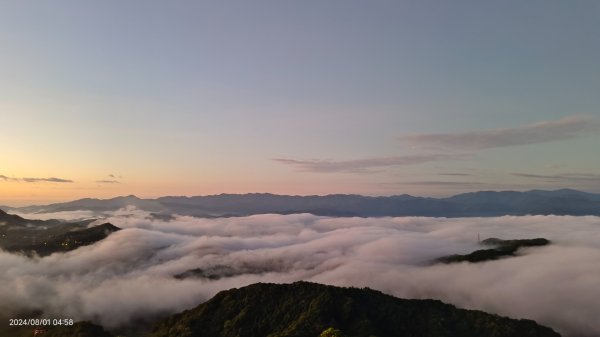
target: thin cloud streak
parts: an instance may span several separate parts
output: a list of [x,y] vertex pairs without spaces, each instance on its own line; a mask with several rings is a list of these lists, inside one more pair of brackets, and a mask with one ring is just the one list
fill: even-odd
[[96,183],[105,184],[120,184],[120,182],[116,180],[97,180]]
[[513,176],[528,178],[539,179],[545,180],[548,182],[562,182],[566,183],[573,182],[585,182],[596,183],[600,184],[600,174],[578,173],[567,173],[551,175],[534,174],[526,173],[512,173]]
[[446,176],[474,176],[473,174],[465,173],[454,173],[451,172],[447,173],[439,173],[439,175]]
[[428,186],[441,186],[464,187],[468,187],[487,186],[491,184],[482,182],[471,182],[467,181],[463,182],[459,181],[412,181],[410,182],[398,182],[392,184],[401,185],[405,185]]
[[408,135],[399,137],[399,140],[408,144],[414,147],[436,149],[471,150],[477,150],[551,142],[576,138],[599,130],[599,124],[594,120],[588,117],[582,116],[573,116],[551,121],[545,121],[527,125],[508,128],[502,128],[479,131],[472,131],[460,133],[429,133]]
[[0,175],[0,180],[7,181],[18,181],[18,179],[9,177],[4,175]]
[[25,182],[31,183],[42,182],[64,183],[73,183],[73,180],[59,178],[53,177],[49,177],[51,178],[22,178],[21,180]]
[[470,155],[462,154],[424,154],[422,155],[392,156],[388,157],[381,157],[341,161],[315,159],[317,160],[300,160],[284,158],[274,158],[273,160],[280,163],[296,167],[299,171],[323,173],[374,173],[376,168],[382,168],[395,166],[414,165],[436,161],[462,160],[470,158]]
[[[460,153],[451,154],[439,152],[400,156],[392,156],[346,160],[275,158],[271,160],[287,165],[292,166],[303,172],[326,173],[375,173],[379,169],[396,166],[413,165],[429,162],[466,159],[474,156],[473,152],[484,149],[515,146],[543,143],[577,138],[600,130],[600,124],[595,120],[586,116],[570,116],[558,120],[546,121],[515,127],[457,133],[427,133],[402,136],[398,138],[401,142],[406,142],[414,148],[459,151]],[[466,173],[443,173],[439,175],[458,176],[471,176]]]
[[0,175],[0,180],[6,181],[21,182],[19,181],[30,183],[46,182],[59,183],[71,183],[75,182],[73,180],[53,177],[45,178],[34,178],[30,177],[20,178],[9,177],[4,175]]

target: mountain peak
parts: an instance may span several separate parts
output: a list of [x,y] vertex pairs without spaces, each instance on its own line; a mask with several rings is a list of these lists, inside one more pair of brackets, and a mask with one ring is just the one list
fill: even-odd
[[140,200],[142,200],[135,195],[131,194],[130,195],[124,196],[122,196],[114,198],[112,199],[127,199]]
[[192,309],[168,318],[157,325],[150,336],[155,337],[227,336],[239,336],[242,330],[245,337],[283,336],[317,336],[329,328],[337,329],[351,337],[368,336],[424,336],[439,337],[443,336],[552,337],[559,337],[557,333],[530,320],[516,320],[473,310],[463,310],[437,300],[412,300],[396,298],[375,290],[337,287],[307,282],[297,282],[290,284],[257,283],[244,287],[220,292],[208,301]]

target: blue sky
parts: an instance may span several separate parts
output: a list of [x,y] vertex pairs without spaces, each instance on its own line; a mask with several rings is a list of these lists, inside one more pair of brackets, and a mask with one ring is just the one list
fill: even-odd
[[[0,203],[19,203],[135,193],[141,196],[259,192],[299,194],[341,193],[443,195],[479,189],[577,188],[600,192],[600,160],[596,154],[600,139],[596,126],[600,115],[600,4],[596,1],[437,1],[100,1],[5,2],[0,17],[0,138],[5,154],[0,164]],[[454,138],[454,146],[430,143],[441,135]]]

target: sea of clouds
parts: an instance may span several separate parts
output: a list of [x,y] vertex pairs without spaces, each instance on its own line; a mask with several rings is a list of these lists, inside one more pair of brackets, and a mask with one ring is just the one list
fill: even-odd
[[[42,309],[47,317],[94,321],[109,327],[116,327],[137,319],[177,312],[195,306],[211,297],[218,291],[259,282],[289,282],[304,280],[341,286],[369,287],[403,298],[435,298],[462,308],[477,309],[515,318],[528,318],[551,327],[566,336],[600,336],[600,218],[591,216],[508,216],[492,218],[435,218],[413,217],[389,218],[341,218],[321,217],[308,214],[284,215],[269,214],[234,218],[204,219],[177,215],[171,220],[158,219],[146,212],[128,208],[113,213],[94,224],[109,222],[124,229],[95,244],[69,252],[33,259],[0,251],[0,312],[11,313]],[[544,237],[553,241],[550,246],[522,249],[517,257],[482,263],[432,264],[432,260],[445,255],[470,252],[481,248],[477,241],[478,234],[483,238],[518,239]],[[198,268],[223,277],[178,279],[173,276]],[[63,212],[60,216],[71,219],[77,216]]]

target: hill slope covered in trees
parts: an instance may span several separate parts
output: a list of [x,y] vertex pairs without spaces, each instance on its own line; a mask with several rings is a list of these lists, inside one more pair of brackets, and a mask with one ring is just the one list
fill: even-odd
[[305,282],[297,282],[292,284],[255,284],[242,288],[222,291],[210,300],[195,308],[173,316],[159,323],[150,336],[155,337],[219,336],[228,337],[281,337],[285,336],[316,337],[331,328],[338,330],[346,337],[368,337],[372,336],[387,337],[404,336],[437,337],[447,336],[536,337],[555,337],[559,334],[530,320],[516,320],[472,310],[463,310],[436,300],[410,300],[396,298],[371,289],[342,288]]

